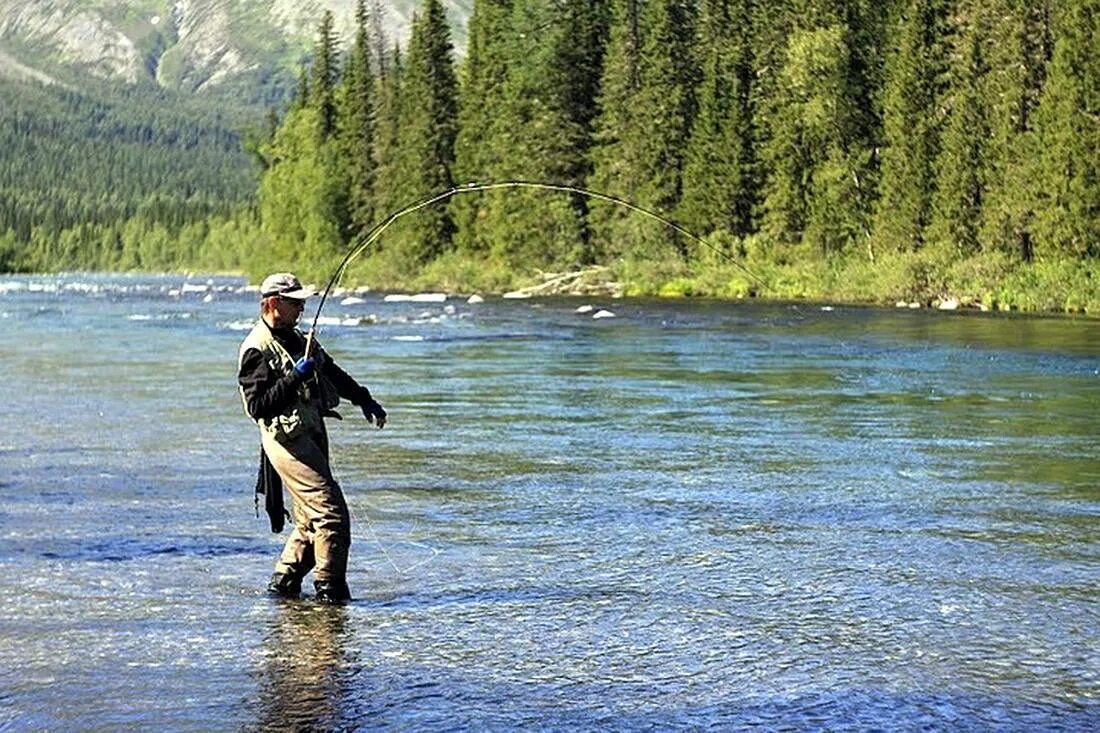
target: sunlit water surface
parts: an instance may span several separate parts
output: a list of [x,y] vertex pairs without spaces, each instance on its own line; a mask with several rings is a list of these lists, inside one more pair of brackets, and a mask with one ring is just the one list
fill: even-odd
[[[1100,725],[1100,323],[1083,321],[793,305],[573,300],[385,302],[379,294],[327,306],[321,340],[347,369],[368,384],[390,412],[391,424],[379,433],[352,411],[331,427],[334,463],[351,505],[355,533],[349,581],[357,600],[343,608],[270,600],[262,591],[281,543],[252,508],[258,436],[239,408],[234,376],[237,347],[256,311],[256,296],[231,279],[71,275],[0,278],[4,415],[0,444],[0,728],[57,730],[618,729],[1096,730]],[[575,311],[586,303],[615,312],[612,319]]]

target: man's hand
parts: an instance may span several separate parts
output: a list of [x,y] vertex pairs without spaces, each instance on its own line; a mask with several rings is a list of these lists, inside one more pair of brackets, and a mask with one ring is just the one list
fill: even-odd
[[361,406],[364,417],[370,422],[377,425],[380,430],[385,426],[387,418],[387,413],[378,402],[373,400]]
[[302,357],[295,363],[294,368],[295,372],[304,379],[309,378],[313,373],[315,366],[315,362],[312,358]]

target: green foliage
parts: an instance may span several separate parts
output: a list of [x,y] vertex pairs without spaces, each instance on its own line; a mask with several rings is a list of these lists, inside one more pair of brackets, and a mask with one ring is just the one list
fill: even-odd
[[323,13],[314,52],[309,89],[309,104],[317,110],[319,119],[318,134],[325,138],[333,134],[336,128],[336,85],[339,72],[337,42],[334,26],[334,18],[331,11],[327,10]]
[[984,99],[989,120],[990,136],[985,143],[986,187],[981,208],[981,229],[979,237],[985,248],[998,248],[1029,262],[1033,257],[1031,225],[1034,213],[1030,184],[1039,155],[1033,130],[1035,113],[1042,91],[1052,44],[1050,21],[1051,13],[1049,0],[998,0],[986,11],[993,15],[987,22],[989,33],[986,54],[989,62]]
[[374,209],[380,216],[394,213],[400,207],[410,203],[400,184],[398,165],[400,160],[402,132],[400,115],[404,72],[404,63],[400,48],[395,46],[385,70],[380,77],[377,89],[378,105],[376,116],[374,155],[376,170],[376,181],[373,195]]
[[825,255],[842,251],[865,231],[866,204],[858,185],[867,156],[860,143],[850,77],[846,27],[835,25],[811,30],[797,30],[791,34],[781,74],[782,84],[770,115],[769,139],[762,152],[768,171],[761,230],[780,246],[804,241]]
[[924,242],[924,231],[932,217],[932,204],[936,183],[936,160],[938,156],[943,118],[939,103],[944,91],[947,62],[947,2],[943,0],[908,0],[890,32],[894,48],[887,61],[883,111],[883,145],[879,197],[874,223],[874,238],[880,250],[918,249]]
[[[378,32],[381,3],[359,0],[354,38],[345,51],[338,48],[330,13],[322,18],[311,63],[301,68],[299,95],[286,112],[270,111],[266,123],[144,88],[108,92],[0,82],[0,268],[216,269],[261,274],[277,267],[322,281],[350,246],[385,215],[463,182],[527,179],[592,188],[670,216],[707,238],[702,245],[624,207],[555,192],[523,190],[459,195],[401,218],[347,274],[378,287],[500,291],[535,283],[543,271],[599,264],[631,294],[811,299],[929,305],[948,298],[973,307],[1098,311],[1100,272],[1100,66],[1096,59],[1100,0],[841,0],[524,0],[476,0],[460,88],[440,0],[425,0],[404,55]],[[157,33],[136,28],[143,46],[156,56]],[[172,76],[170,53],[157,73]],[[264,84],[242,97],[266,98]]]
[[957,47],[952,57],[949,89],[944,99],[948,117],[937,160],[938,186],[933,196],[933,214],[926,236],[929,243],[956,256],[968,256],[980,251],[979,231],[988,167],[986,149],[989,132],[984,85],[988,71],[981,42],[985,35],[980,15],[959,28]]
[[[532,180],[582,186],[586,166],[585,143],[592,114],[571,92],[578,77],[576,39],[584,34],[593,6],[590,2],[553,2],[545,0],[515,5],[510,23],[511,33],[506,45],[508,56],[516,60],[507,71],[500,88],[500,101],[489,125],[490,139],[509,142],[492,153],[489,177],[496,180]],[[584,208],[573,198],[547,195],[545,191],[514,191],[483,196],[476,221],[479,237],[488,243],[488,251],[497,258],[518,268],[547,268],[584,259],[579,247],[584,241]]]
[[344,239],[341,225],[345,191],[342,181],[331,174],[337,168],[338,146],[334,140],[324,140],[321,134],[323,123],[320,111],[310,106],[292,110],[267,150],[266,156],[270,162],[260,186],[260,210],[264,233],[273,244],[268,257],[271,269],[294,270],[304,277],[315,277],[329,272],[344,249]]
[[[512,56],[508,45],[511,34],[511,0],[476,0],[469,25],[467,54],[463,68],[458,124],[455,146],[455,178],[460,183],[496,180],[501,174],[501,157],[506,153],[505,138],[495,134],[487,140],[486,132],[495,126],[505,111],[505,86]],[[481,226],[488,215],[484,208],[485,198],[480,196],[457,197],[450,205],[457,228],[456,243],[458,249],[469,253],[484,252],[490,245],[489,233]]]
[[703,76],[697,92],[699,108],[686,149],[683,178],[683,196],[678,209],[681,222],[692,230],[706,233],[728,232],[741,236],[751,233],[754,225],[753,214],[756,203],[757,168],[752,100],[752,56],[748,31],[750,6],[747,0],[707,0],[703,5],[698,51],[701,62]]
[[60,87],[0,80],[0,232],[9,232],[9,251],[2,264],[5,269],[69,269],[115,262],[101,246],[101,233],[109,228],[118,229],[130,218],[157,222],[172,236],[188,223],[230,214],[251,199],[256,183],[255,170],[240,145],[240,134],[233,129],[246,118],[238,111],[220,109],[209,103],[185,100],[171,93],[139,88],[119,90],[89,84],[81,91]]
[[343,78],[336,92],[337,132],[337,144],[340,155],[338,176],[346,183],[350,232],[354,235],[364,234],[374,222],[375,212],[374,194],[376,181],[375,138],[375,81],[371,58],[371,44],[368,13],[365,0],[358,0],[356,15],[356,37],[345,67]]
[[[632,2],[618,3],[611,38],[608,63],[603,80],[606,91],[596,125],[596,148],[593,153],[595,188],[669,216],[675,213],[681,199],[684,156],[695,113],[695,87],[698,76],[694,50],[695,4],[679,0],[654,0],[637,9]],[[650,226],[622,210],[602,203],[591,207],[597,254],[650,258],[686,253],[684,243],[666,228]]]
[[[457,129],[458,93],[449,31],[440,0],[426,0],[422,12],[414,22],[401,84],[398,118],[399,143],[393,167],[384,183],[399,194],[399,200],[408,204],[449,189],[453,184],[454,145]],[[413,266],[424,264],[451,248],[455,225],[446,206],[434,206],[422,210],[418,216],[402,221],[387,238],[386,246],[395,249]]]
[[[633,152],[630,132],[638,127],[636,120],[637,97],[640,86],[641,20],[638,4],[635,0],[615,0],[612,7],[612,18],[600,85],[598,101],[599,112],[595,121],[593,145],[589,154],[592,162],[592,171],[588,186],[598,191],[629,200],[637,200],[637,187],[641,178],[641,162]],[[625,248],[616,239],[629,234],[628,227],[635,222],[615,206],[593,203],[588,222],[593,234],[594,245],[599,247],[596,258],[621,255]]]
[[1040,257],[1081,256],[1100,256],[1100,59],[1096,52],[1096,42],[1100,35],[1100,0],[1065,0],[1058,21],[1053,57],[1037,115],[1036,130],[1040,155],[1034,180],[1036,255]]

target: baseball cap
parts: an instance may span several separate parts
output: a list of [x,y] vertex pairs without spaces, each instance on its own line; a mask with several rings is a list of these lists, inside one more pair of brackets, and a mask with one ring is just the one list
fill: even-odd
[[277,273],[269,275],[262,283],[260,291],[263,298],[277,295],[281,297],[303,300],[317,294],[314,289],[303,287],[299,279],[291,273]]

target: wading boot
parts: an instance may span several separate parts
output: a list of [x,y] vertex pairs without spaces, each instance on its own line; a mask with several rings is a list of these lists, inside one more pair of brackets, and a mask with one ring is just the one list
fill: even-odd
[[276,572],[271,578],[267,587],[267,592],[274,595],[284,598],[296,599],[300,597],[301,591],[301,580],[289,575]]
[[319,602],[339,604],[344,603],[351,600],[349,589],[345,581],[316,581],[314,585],[316,593],[315,598]]

